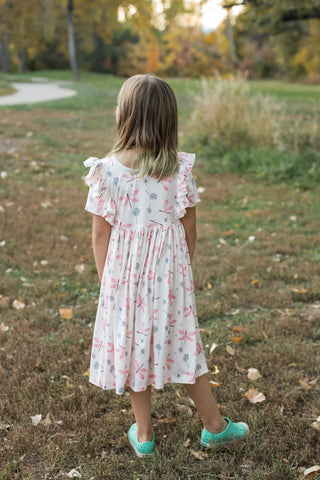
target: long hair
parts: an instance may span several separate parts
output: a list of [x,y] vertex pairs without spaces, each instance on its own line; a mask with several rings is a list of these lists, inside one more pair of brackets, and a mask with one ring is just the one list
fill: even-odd
[[119,139],[114,147],[113,152],[125,151],[134,148],[138,150],[138,156],[132,161],[132,168],[141,176],[149,175],[160,179],[171,176],[176,170],[178,165],[177,151],[178,135],[178,119],[176,98],[172,89],[165,81],[153,75],[146,74],[144,75],[135,75],[126,80],[121,89],[118,96],[118,109],[117,122]]

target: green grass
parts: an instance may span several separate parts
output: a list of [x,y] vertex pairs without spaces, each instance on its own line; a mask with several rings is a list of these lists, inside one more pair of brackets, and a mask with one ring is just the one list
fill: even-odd
[[[1,220],[4,227],[1,233],[0,262],[1,272],[0,293],[8,298],[8,306],[0,302],[3,323],[10,329],[0,333],[0,479],[49,480],[64,478],[73,467],[86,479],[155,479],[181,480],[192,479],[300,480],[305,469],[318,463],[319,432],[310,427],[320,413],[319,367],[320,317],[319,272],[319,184],[308,178],[301,182],[287,176],[277,177],[273,168],[286,168],[287,157],[275,156],[256,172],[250,164],[209,165],[203,152],[197,152],[196,182],[204,188],[198,210],[198,247],[193,265],[198,313],[209,369],[213,380],[222,383],[214,392],[222,413],[234,419],[247,421],[252,433],[244,443],[219,449],[200,460],[193,455],[199,448],[200,422],[195,411],[179,410],[188,399],[181,385],[170,385],[153,394],[153,418],[157,439],[157,454],[149,461],[138,460],[129,448],[125,434],[134,419],[128,396],[105,392],[88,383],[87,373],[99,287],[91,246],[91,216],[83,211],[87,192],[81,178],[86,172],[81,162],[90,155],[103,156],[111,147],[115,138],[114,113],[116,95],[123,79],[83,73],[80,83],[70,83],[80,93],[74,98],[27,107],[1,108],[0,143],[5,137],[18,149],[1,153],[7,177],[1,180]],[[181,148],[186,148],[189,132],[186,125],[193,106],[192,92],[198,90],[200,83],[173,79],[171,83],[177,92],[183,136]],[[242,396],[253,385],[267,397],[265,402],[252,404]],[[39,76],[70,82],[70,72],[38,72]],[[249,367],[258,368],[263,377],[253,383],[246,377]],[[232,328],[241,325],[246,329],[239,344],[234,342]],[[58,310],[67,305],[73,309],[73,318],[64,321]],[[289,99],[288,110],[308,108],[310,100],[297,104]],[[25,303],[25,309],[15,310],[11,305],[16,298]],[[33,426],[30,417],[42,413],[40,425]],[[211,356],[209,350],[213,342],[220,344]],[[73,267],[86,265],[82,275]],[[297,93],[303,96],[304,86],[296,86]],[[233,357],[227,351],[226,346],[236,349]],[[284,93],[295,86],[283,84]],[[256,84],[262,91],[267,83]]]

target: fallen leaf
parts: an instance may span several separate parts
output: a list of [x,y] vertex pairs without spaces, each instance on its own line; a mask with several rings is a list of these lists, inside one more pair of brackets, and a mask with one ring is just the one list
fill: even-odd
[[235,353],[235,351],[231,346],[227,345],[226,348],[226,350],[232,357]]
[[207,284],[207,287],[208,289],[212,289],[212,285],[209,281]]
[[73,313],[73,309],[71,308],[61,308],[60,307],[59,312],[62,318],[68,320],[72,318]]
[[219,373],[219,369],[217,365],[214,365],[214,370],[215,371],[211,372],[214,376],[215,375]]
[[252,243],[253,241],[254,243],[255,237],[253,234],[252,236],[250,236],[248,237],[248,241]]
[[75,469],[71,469],[73,470],[70,470],[68,474],[66,474],[67,477],[72,478],[80,478],[82,477],[80,473]]
[[312,427],[317,430],[320,431],[320,415],[316,420],[316,421],[311,424]]
[[243,337],[237,336],[233,337],[231,339],[233,343],[240,343],[242,341]]
[[36,414],[38,415],[32,416],[30,417],[32,421],[33,425],[36,425],[34,426],[38,425],[42,418],[42,415],[40,414]]
[[46,260],[43,260],[39,263],[43,266],[45,266],[49,264],[50,263]]
[[40,362],[40,358],[38,355],[37,360],[35,364],[35,368],[37,368],[39,366]]
[[210,348],[210,355],[216,348],[217,346],[218,348],[218,344],[212,343],[211,347]]
[[177,406],[178,410],[183,411],[185,411],[188,415],[188,416],[192,417],[193,415],[192,409],[187,405],[178,404]]
[[221,383],[213,381],[209,381],[209,382],[212,387],[218,387],[222,384]]
[[201,186],[200,185],[197,189],[199,194],[206,192],[205,191],[205,187]]
[[249,333],[249,329],[247,327],[243,327],[241,323],[240,325],[232,327],[232,332],[243,333],[247,334]]
[[190,449],[190,453],[196,458],[200,460],[204,460],[208,458],[208,453],[200,452],[202,451],[197,451],[193,449]]
[[304,388],[303,389],[307,391],[311,389],[312,388],[308,383],[308,379],[301,379],[303,380],[299,380],[300,385]]
[[51,421],[49,412],[43,421],[43,424],[46,426],[50,426],[52,422]]
[[79,264],[75,266],[75,270],[79,273],[83,273],[85,269],[85,265],[83,264]]
[[0,308],[4,309],[8,309],[9,307],[9,297],[8,297],[4,295],[0,295]]
[[307,289],[292,289],[292,292],[298,294],[303,295],[309,292],[308,291]]
[[260,284],[260,280],[258,279],[256,279],[250,282],[252,283],[249,284],[253,285],[257,284],[258,286]]
[[319,475],[320,471],[320,466],[316,465],[314,466],[309,468],[305,470],[304,471],[304,477],[308,478],[308,480],[312,480],[316,478]]
[[0,333],[3,333],[9,330],[9,327],[5,325],[2,323],[1,322],[0,329]]
[[266,398],[264,394],[255,389],[254,385],[253,387],[252,385],[248,392],[246,392],[243,396],[247,399],[252,403],[257,403],[265,401]]
[[83,376],[89,376],[89,368],[87,371],[83,373]]
[[262,376],[258,370],[254,368],[249,368],[248,371],[248,378],[253,381],[258,379],[261,378],[262,378]]
[[225,236],[229,236],[233,235],[234,232],[231,228],[230,230],[224,231],[221,233]]
[[15,301],[14,299],[13,306],[14,308],[18,310],[23,309],[25,308],[25,304],[16,299]]
[[187,438],[185,442],[184,441],[184,445],[186,448],[190,446],[191,441],[190,438]]

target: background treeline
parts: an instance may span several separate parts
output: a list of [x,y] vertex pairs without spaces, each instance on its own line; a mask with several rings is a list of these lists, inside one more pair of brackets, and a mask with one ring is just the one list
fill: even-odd
[[[103,72],[124,76],[143,71],[148,71],[169,76],[196,77],[242,71],[250,78],[274,78],[279,77],[296,78],[317,82],[320,78],[320,0],[306,0],[302,2],[261,0],[225,1],[223,5],[228,13],[226,20],[213,32],[203,32],[200,20],[200,3],[185,2],[181,0],[169,1],[140,0],[132,3],[114,0],[0,0],[0,19],[1,71],[15,71],[68,68],[70,64],[76,77],[79,68],[90,71]],[[242,13],[234,18],[232,7],[243,3]]]

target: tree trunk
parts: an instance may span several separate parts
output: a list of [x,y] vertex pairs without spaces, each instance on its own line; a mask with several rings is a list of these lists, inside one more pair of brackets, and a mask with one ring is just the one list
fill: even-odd
[[7,31],[4,38],[1,42],[1,60],[2,72],[8,73],[9,71],[9,35]]
[[72,72],[75,79],[78,80],[79,78],[79,73],[76,56],[76,48],[74,31],[73,26],[73,12],[74,8],[73,4],[73,0],[67,0],[67,21],[68,37],[68,41],[69,59]]
[[233,27],[231,19],[231,12],[229,8],[227,18],[227,32],[230,45],[231,54],[232,60],[235,65],[236,66],[238,62],[238,58],[237,56],[235,42],[234,38]]
[[20,47],[19,52],[19,73],[24,73],[25,71],[25,65],[26,55],[26,51],[25,47]]

